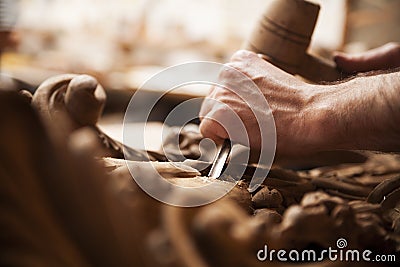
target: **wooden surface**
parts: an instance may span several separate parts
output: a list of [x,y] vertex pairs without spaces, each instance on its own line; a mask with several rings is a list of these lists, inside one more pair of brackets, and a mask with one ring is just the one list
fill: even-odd
[[[130,137],[125,138],[125,144],[133,148],[151,150],[155,151],[160,149],[162,142],[162,123],[158,122],[150,122],[146,123],[129,123],[125,125],[126,129],[126,133],[129,133]],[[114,124],[106,123],[100,123],[99,126],[105,133],[114,139],[118,141],[123,142],[124,140],[123,136],[124,132],[123,127],[125,126],[121,123],[112,123]],[[144,139],[144,147],[142,141]],[[145,135],[143,131],[144,131],[145,129]]]

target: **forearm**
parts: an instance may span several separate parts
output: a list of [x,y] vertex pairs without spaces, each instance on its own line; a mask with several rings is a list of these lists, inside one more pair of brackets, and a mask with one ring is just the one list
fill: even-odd
[[400,151],[400,72],[394,72],[392,73],[382,74],[373,76],[356,78],[347,82],[333,86],[326,86],[322,89],[315,102],[315,107],[321,115],[319,137],[319,142],[323,143],[326,149],[364,149],[388,151]]

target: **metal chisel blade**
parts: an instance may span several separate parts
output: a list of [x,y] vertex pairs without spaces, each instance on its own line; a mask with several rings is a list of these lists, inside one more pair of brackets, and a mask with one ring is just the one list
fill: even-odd
[[221,175],[223,171],[226,162],[227,162],[231,149],[231,142],[229,139],[225,139],[218,152],[214,160],[209,173],[208,176],[210,178],[218,179]]

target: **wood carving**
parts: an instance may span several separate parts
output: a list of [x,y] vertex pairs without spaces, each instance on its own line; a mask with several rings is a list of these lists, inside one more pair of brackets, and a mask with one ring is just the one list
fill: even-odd
[[[400,157],[395,154],[368,153],[365,162],[321,167],[298,172],[274,166],[259,190],[251,194],[246,190],[249,177],[256,167],[249,164],[243,177],[229,194],[214,203],[195,208],[180,208],[158,202],[142,191],[132,178],[127,165],[132,164],[148,179],[148,183],[156,187],[161,178],[177,184],[197,185],[204,175],[195,168],[205,163],[197,161],[200,138],[197,134],[181,132],[180,143],[191,162],[166,162],[163,154],[155,152],[147,156],[147,151],[131,150],[133,161],[123,160],[122,145],[100,131],[96,125],[105,101],[104,91],[93,77],[78,75],[61,75],[45,81],[33,96],[30,106],[29,96],[8,92],[0,92],[0,121],[4,126],[0,134],[1,159],[0,164],[0,224],[2,228],[0,235],[0,265],[6,266],[186,266],[266,266],[256,258],[257,251],[267,244],[270,249],[303,249],[312,248],[319,250],[335,245],[338,238],[345,238],[350,249],[369,249],[377,253],[400,255]],[[210,192],[200,190],[195,194],[186,194],[171,188],[168,192],[171,198],[200,199]],[[342,262],[326,261],[303,263],[299,266],[343,266]],[[157,169],[161,177],[149,175],[148,167]],[[271,266],[294,266],[283,262],[267,262]],[[365,266],[364,262],[352,262],[352,266]],[[53,125],[63,128],[61,135]],[[228,181],[218,181],[222,188]],[[376,264],[370,266],[387,266]]]

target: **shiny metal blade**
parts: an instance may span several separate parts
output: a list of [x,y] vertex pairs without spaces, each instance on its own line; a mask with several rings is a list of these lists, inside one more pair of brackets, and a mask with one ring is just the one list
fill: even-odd
[[231,149],[231,142],[229,139],[225,139],[218,152],[214,160],[210,171],[208,175],[209,179],[210,178],[218,179],[222,173],[223,170],[229,156]]

